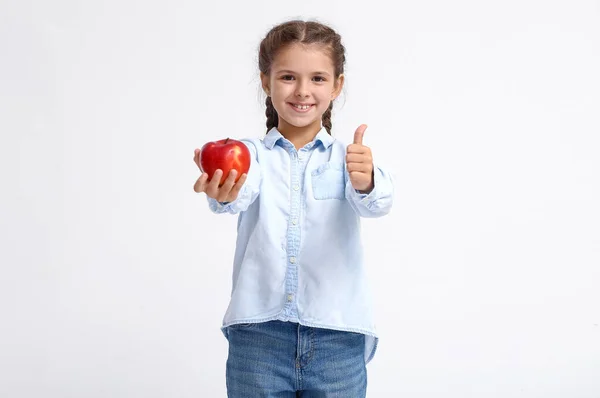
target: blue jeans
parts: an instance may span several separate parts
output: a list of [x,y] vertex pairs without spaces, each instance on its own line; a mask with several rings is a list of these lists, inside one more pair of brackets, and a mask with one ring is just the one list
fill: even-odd
[[309,327],[290,322],[270,321],[262,323],[234,325],[227,328],[227,333],[229,344],[229,353],[226,365],[226,383],[228,398],[285,398],[301,397],[306,398],[320,397],[361,398],[366,396],[367,378],[364,356],[364,334]]

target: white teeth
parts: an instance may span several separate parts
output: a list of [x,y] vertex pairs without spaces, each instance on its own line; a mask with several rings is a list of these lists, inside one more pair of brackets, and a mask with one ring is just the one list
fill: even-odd
[[299,105],[293,104],[293,106],[299,109],[305,110],[311,107],[309,106],[311,105]]

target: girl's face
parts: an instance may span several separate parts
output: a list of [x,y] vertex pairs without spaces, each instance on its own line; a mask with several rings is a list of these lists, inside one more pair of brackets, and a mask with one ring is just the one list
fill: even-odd
[[331,101],[338,96],[341,91],[344,78],[342,74],[336,78],[332,61],[328,53],[320,44],[303,44],[295,43],[280,50],[275,58],[268,76],[261,74],[263,89],[271,97],[273,105],[279,116],[279,130],[283,132],[290,130],[318,130],[321,123],[322,116],[329,106]]

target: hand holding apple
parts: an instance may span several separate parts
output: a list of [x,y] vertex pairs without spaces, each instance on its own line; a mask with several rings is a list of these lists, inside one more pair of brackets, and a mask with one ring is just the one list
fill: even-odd
[[229,202],[234,201],[237,197],[241,188],[246,180],[250,165],[251,156],[249,151],[245,144],[240,141],[229,139],[206,143],[202,148],[194,150],[194,162],[198,166],[202,173],[194,185],[194,192],[204,192],[210,197],[220,202]]
[[363,193],[367,193],[371,192],[374,186],[373,165],[372,153],[369,147],[363,145],[363,138],[367,125],[363,124],[357,128],[354,137],[354,142],[347,147],[346,161],[347,165],[347,169],[353,188]]
[[212,179],[216,170],[219,169],[224,171],[220,181],[220,185],[224,184],[229,172],[234,169],[237,170],[237,177],[236,181],[245,173],[249,171],[251,156],[248,148],[243,142],[233,139],[229,138],[206,143],[200,151],[199,155],[200,159],[198,163],[200,170],[208,174],[210,179]]
[[207,173],[202,173],[194,185],[194,191],[198,193],[205,192],[207,196],[221,202],[231,202],[237,199],[238,194],[246,180],[248,174],[242,174],[237,182],[234,181],[237,179],[238,174],[235,169],[231,170],[223,185],[219,185],[219,182],[224,174],[220,169],[217,169],[214,174],[214,178],[209,181]]

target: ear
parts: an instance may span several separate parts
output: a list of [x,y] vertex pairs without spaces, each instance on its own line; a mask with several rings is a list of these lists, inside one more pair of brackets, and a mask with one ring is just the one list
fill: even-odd
[[332,97],[331,99],[333,100],[339,96],[342,90],[344,84],[345,78],[344,74],[340,74],[336,80],[334,84],[334,89],[332,92]]
[[269,81],[270,80],[268,75],[266,75],[261,72],[260,71],[260,76],[262,87],[267,96],[270,96],[270,92]]

